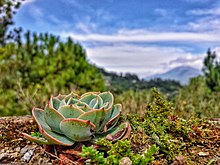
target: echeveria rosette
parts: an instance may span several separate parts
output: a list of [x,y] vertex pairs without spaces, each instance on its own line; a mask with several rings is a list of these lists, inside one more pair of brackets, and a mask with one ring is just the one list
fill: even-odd
[[32,113],[33,116],[38,125],[41,134],[43,138],[33,137],[25,133],[22,134],[30,140],[40,144],[55,144],[59,145],[70,146],[77,142],[81,142],[93,140],[94,141],[98,138],[105,138],[109,140],[117,140],[121,139],[126,138],[130,135],[131,128],[128,122],[123,123],[118,126],[116,126],[122,109],[121,104],[114,104],[114,100],[113,95],[109,92],[89,92],[79,96],[76,94],[72,93],[68,95],[59,95],[56,97],[52,96],[49,102],[46,106],[44,110],[37,108],[33,108]]

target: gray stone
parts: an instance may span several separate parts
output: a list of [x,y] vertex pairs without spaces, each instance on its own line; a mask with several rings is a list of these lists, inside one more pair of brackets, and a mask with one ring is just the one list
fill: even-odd
[[129,157],[124,157],[120,160],[119,165],[132,165],[132,162]]
[[26,152],[22,158],[23,161],[28,162],[29,162],[34,153],[34,150],[28,150],[30,151]]

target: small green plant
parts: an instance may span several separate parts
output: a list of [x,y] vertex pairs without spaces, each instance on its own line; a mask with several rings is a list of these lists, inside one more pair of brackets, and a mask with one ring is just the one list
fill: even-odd
[[39,133],[32,133],[31,136],[25,133],[22,134],[28,139],[32,141],[36,142],[40,144],[55,144],[59,145],[70,146],[77,142],[91,141],[95,142],[97,138],[105,138],[112,141],[116,141],[120,139],[127,138],[130,134],[131,129],[128,122],[123,123],[116,127],[116,125],[119,119],[121,110],[121,104],[114,104],[114,100],[113,95],[109,92],[89,92],[79,96],[76,94],[72,93],[68,95],[59,95],[56,97],[51,97],[50,102],[46,105],[45,110],[34,108],[32,111],[33,116],[36,121],[38,125],[43,138],[39,138]]
[[93,146],[87,147],[86,148],[83,144],[82,149],[82,153],[80,155],[81,157],[89,159],[86,162],[86,164],[105,164],[106,162],[106,158],[104,158],[104,152],[100,152],[95,149],[94,148]]
[[37,137],[39,139],[41,136],[40,132],[31,132],[31,137]]
[[126,157],[130,159],[131,160],[133,165],[145,165],[149,163],[154,160],[154,159],[153,155],[160,149],[154,145],[153,145],[142,154],[137,154],[133,153],[131,149],[131,145],[130,141],[126,140],[122,141],[123,140],[120,140],[113,144],[114,143],[101,139],[99,139],[97,143],[97,144],[107,146],[108,148],[108,150],[106,154],[108,156],[104,157],[104,152],[100,152],[93,148],[92,146],[88,147],[83,146],[81,156],[88,159],[86,162],[88,163],[86,164],[94,164],[92,163],[99,164],[107,164],[118,165],[122,159],[122,158]]
[[220,104],[219,100],[220,96],[220,92],[212,92],[209,88],[206,83],[206,77],[202,76],[198,76],[200,77],[192,78],[190,81],[189,85],[180,90],[174,101],[175,105],[175,114],[177,114],[183,118],[188,119],[192,118],[191,117],[191,116],[195,116],[201,118],[207,117],[210,118],[216,118],[220,117],[220,108],[219,110]]
[[[177,155],[181,153],[181,148],[184,147],[181,139],[187,139],[188,134],[191,130],[189,122],[181,119],[173,115],[174,108],[172,104],[164,99],[156,89],[152,89],[152,95],[153,101],[147,105],[145,116],[144,118],[141,118],[136,115],[127,115],[127,119],[128,119],[132,128],[133,132],[131,136],[134,143],[142,144],[144,140],[144,142],[149,143],[149,141],[153,141],[160,148],[159,153],[163,155],[169,161],[174,160]],[[145,133],[142,132],[142,137],[139,136],[141,130],[143,130]]]

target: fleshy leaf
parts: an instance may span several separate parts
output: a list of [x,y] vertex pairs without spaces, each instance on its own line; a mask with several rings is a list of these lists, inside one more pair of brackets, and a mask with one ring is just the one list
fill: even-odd
[[[115,125],[117,122],[117,120],[119,117],[121,109],[121,105],[119,104],[117,104],[113,106],[113,108],[105,110],[105,117],[100,127],[99,126],[99,130],[96,131],[100,132],[107,131],[107,128],[109,128]],[[116,117],[114,120],[115,115]],[[108,124],[106,127],[107,122]],[[109,122],[111,123],[108,123]],[[112,124],[113,122],[113,125]]]
[[49,141],[43,138],[39,138],[35,136],[36,137],[33,137],[25,133],[22,133],[23,135],[24,136],[29,140],[32,142],[34,142],[41,145],[48,145],[51,143],[47,142]]
[[92,138],[92,134],[91,129],[95,129],[95,125],[93,124],[88,120],[84,121],[86,120],[77,119],[73,118],[68,118],[70,119],[64,119],[60,124],[60,128],[63,133],[69,138],[77,142],[81,142],[90,140]]
[[[61,145],[70,146],[74,144],[74,142],[63,135],[57,134],[51,131],[51,129],[46,122],[44,116],[44,110],[36,108],[33,108],[32,113],[33,116],[39,127],[39,129],[42,135],[45,139],[47,139],[49,144],[56,144]],[[29,135],[27,136],[23,135],[27,138],[34,141],[35,142],[40,142],[39,140],[34,139],[30,136]],[[55,109],[54,111],[56,111]],[[39,143],[41,144],[43,143]]]
[[92,110],[98,103],[98,98],[97,97],[93,99],[92,99],[89,104],[89,106]]
[[74,104],[78,102],[78,100],[74,98],[70,98],[67,103],[67,105]]
[[53,108],[57,110],[59,108],[61,101],[62,100],[60,100],[56,97],[51,96],[50,100],[50,104]]
[[87,95],[96,94],[94,95],[99,95],[101,93],[99,92],[86,92],[88,93],[83,93],[85,94],[81,95],[81,98],[85,97]]
[[46,122],[44,116],[44,110],[37,108],[33,108],[32,110],[32,114],[34,118],[37,123],[39,128],[42,129],[42,128],[45,129],[50,130],[51,129]]
[[[66,105],[68,104],[64,101],[66,100],[62,100],[60,103],[59,107]],[[60,108],[56,109],[57,110]]]
[[86,95],[80,98],[80,101],[86,103],[88,106],[92,100],[98,96],[95,94],[89,94],[87,95]]
[[113,95],[109,92],[104,92],[98,95],[102,98],[103,101],[103,104],[108,103],[107,105],[109,105],[105,108],[107,109],[112,107],[113,105],[114,99]]
[[131,132],[131,128],[129,123],[128,122],[124,122],[126,123],[123,123],[118,126],[117,127],[107,131],[108,132],[105,132],[101,134],[96,134],[95,138],[90,142],[95,143],[97,142],[97,139],[102,138],[106,138],[106,139],[114,141],[121,140],[125,139],[130,137]]
[[79,96],[78,95],[74,93],[69,93],[71,94],[67,95],[66,96],[64,99],[66,103],[71,99],[77,99]]
[[114,109],[114,106],[113,108],[105,110],[105,114],[104,119],[101,124],[99,128],[100,129],[95,130],[98,132],[102,133],[104,130],[104,128],[106,124],[111,118],[112,113]]
[[59,95],[54,98],[56,98],[60,100],[61,101],[68,95],[63,95],[59,94]]
[[73,105],[80,109],[84,111],[85,112],[92,110],[91,109],[86,103],[79,101]]
[[102,99],[99,95],[97,96],[98,102],[93,108],[94,109],[100,109],[103,105],[103,100]]
[[109,132],[109,133],[106,137],[107,140],[117,141],[118,140],[122,140],[128,138],[130,136],[131,130],[130,124],[127,122],[120,124],[118,127],[111,132]]
[[58,133],[62,133],[59,127],[60,122],[64,119],[64,116],[58,112],[58,111],[51,107],[49,103],[45,108],[44,112],[44,116],[45,120],[50,127],[52,131],[54,131]]
[[85,120],[89,120],[91,122],[96,126],[96,130],[99,130],[99,128],[105,117],[105,113],[104,109],[99,109],[97,110],[92,110],[83,114],[79,116],[79,119]]
[[48,140],[50,144],[54,144],[66,146],[72,146],[75,142],[63,135],[58,134],[49,130],[41,130],[42,134],[43,137]]
[[78,118],[80,115],[85,113],[84,111],[78,108],[73,105],[66,105],[61,107],[60,107],[58,111],[59,112],[66,118]]
[[117,104],[113,106],[115,107],[112,109],[112,113],[108,121],[105,126],[104,131],[108,131],[106,130],[113,128],[117,122],[119,118],[122,106],[121,108],[121,104]]

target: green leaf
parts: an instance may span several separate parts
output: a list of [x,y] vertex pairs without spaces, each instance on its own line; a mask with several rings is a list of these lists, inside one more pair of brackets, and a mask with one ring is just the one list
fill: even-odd
[[62,135],[62,131],[61,131],[59,126],[60,122],[64,119],[64,116],[56,110],[49,105],[51,104],[49,104],[45,107],[44,116],[45,120],[48,125],[49,125],[53,132],[54,131],[58,133],[61,133]]
[[66,118],[78,118],[80,115],[85,113],[84,111],[78,108],[73,105],[66,105],[61,107],[60,107],[58,111],[59,112]]
[[60,128],[63,133],[69,138],[77,142],[81,142],[90,140],[92,138],[92,134],[91,130],[93,129],[93,130],[95,129],[95,125],[90,122],[89,120],[84,120],[72,118],[70,120],[70,118],[68,119],[64,119],[60,124]]
[[50,144],[54,144],[68,146],[72,146],[75,142],[72,140],[63,135],[61,135],[52,131],[48,130],[42,130],[42,136],[49,141]]
[[109,103],[105,105],[109,105],[105,108],[107,109],[113,106],[114,99],[113,95],[109,92],[104,92],[98,95],[102,98],[103,101],[103,104],[107,103]]
[[92,110],[83,114],[79,116],[79,119],[85,120],[89,120],[91,122],[96,126],[96,130],[100,130],[99,129],[105,117],[105,113],[104,109],[99,109],[97,110]]

